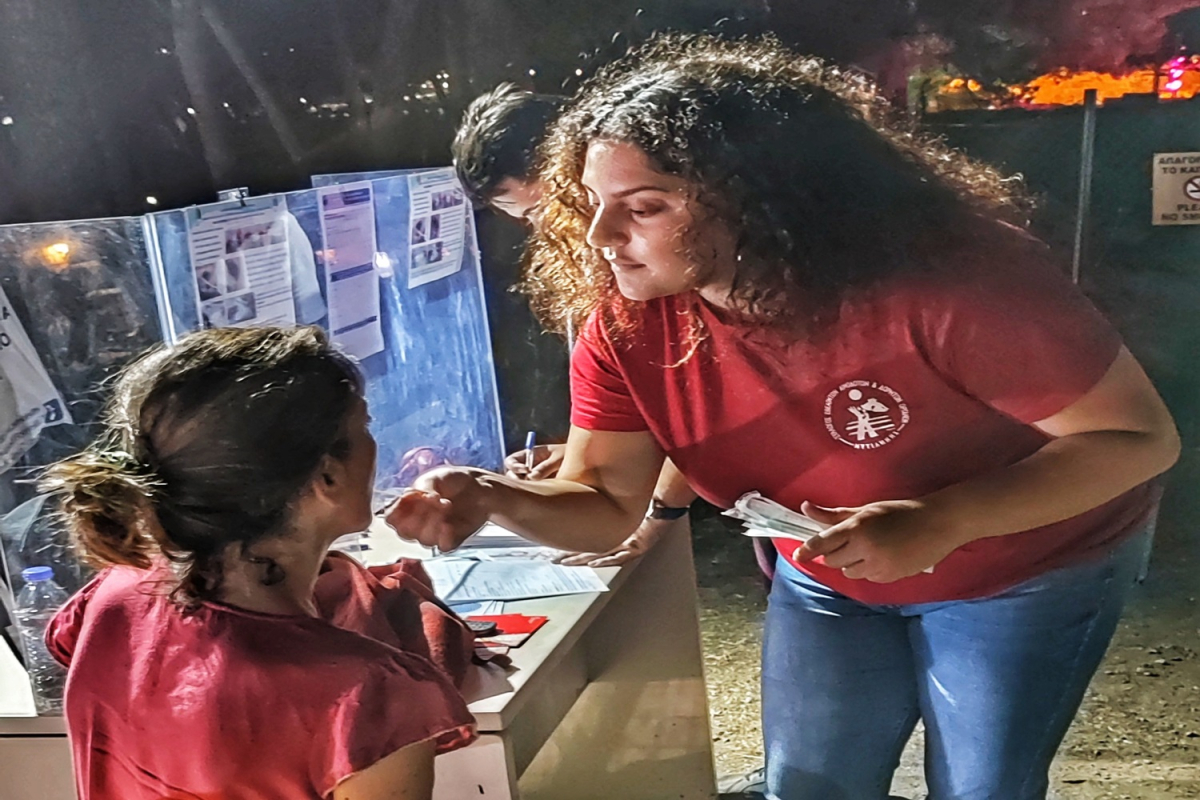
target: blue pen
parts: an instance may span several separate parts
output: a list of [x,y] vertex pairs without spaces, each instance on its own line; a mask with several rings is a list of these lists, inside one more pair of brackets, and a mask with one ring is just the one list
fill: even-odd
[[536,432],[533,430],[529,430],[526,435],[525,444],[526,455],[525,460],[525,464],[527,471],[532,471],[534,467],[534,452],[536,445]]

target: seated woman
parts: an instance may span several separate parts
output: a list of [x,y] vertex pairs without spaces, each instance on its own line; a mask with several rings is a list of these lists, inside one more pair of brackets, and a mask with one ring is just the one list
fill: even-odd
[[[115,387],[105,433],[92,448],[49,469],[44,486],[63,498],[63,512],[85,559],[103,570],[57,615],[46,636],[51,652],[69,668],[65,707],[80,798],[330,798],[345,800],[431,798],[434,755],[465,746],[476,737],[472,718],[454,685],[472,651],[470,632],[436,603],[411,564],[368,570],[329,547],[337,537],[369,526],[376,452],[359,373],[316,328],[206,330],[141,358],[126,370]],[[431,644],[423,633],[433,625],[440,633]]]

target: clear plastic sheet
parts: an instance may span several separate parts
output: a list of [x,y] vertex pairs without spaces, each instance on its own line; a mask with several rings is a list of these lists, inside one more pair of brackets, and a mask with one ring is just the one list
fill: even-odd
[[[380,278],[384,351],[360,362],[367,379],[367,396],[373,419],[372,430],[379,445],[376,489],[380,499],[410,483],[419,472],[441,464],[470,465],[496,469],[502,464],[503,448],[494,370],[473,216],[468,214],[467,245],[463,249],[463,267],[453,275],[410,289],[403,268]],[[178,335],[202,327],[194,292],[184,211],[151,214],[161,257],[168,309]],[[409,192],[406,172],[393,172],[372,181],[376,214],[377,247],[392,263],[404,265],[409,248]],[[326,293],[316,189],[284,194],[289,210],[312,251],[321,292]],[[318,318],[305,311],[313,305],[297,297],[297,321],[326,325],[328,320],[322,303]],[[373,174],[324,177],[324,185],[369,179]]]
[[[71,593],[86,579],[86,571],[71,554],[68,538],[45,499],[37,494],[35,481],[43,467],[82,448],[95,437],[97,417],[105,401],[105,386],[122,366],[145,349],[161,341],[157,306],[140,218],[115,218],[72,222],[0,226],[0,283],[47,373],[65,401],[72,423],[44,428],[34,444],[13,468],[0,475],[0,540],[8,588],[15,594],[21,587],[20,571],[29,566],[52,566],[56,581]],[[0,590],[0,602],[11,605],[12,593]]]
[[[57,582],[72,593],[86,580],[86,572],[71,552],[68,538],[45,499],[36,495],[36,477],[43,467],[84,447],[97,435],[96,421],[106,397],[106,385],[122,366],[152,345],[200,328],[184,210],[146,216],[60,223],[0,226],[0,281],[47,371],[69,409],[74,423],[47,428],[15,467],[0,475],[0,534],[5,588],[0,586],[0,605],[10,607],[23,568],[35,565],[53,566]],[[473,218],[469,214],[462,268],[454,274],[410,290],[404,269],[380,278],[380,295],[384,350],[361,361],[379,450],[376,492],[381,500],[407,485],[422,471],[444,463],[498,468],[504,456],[494,371]],[[373,180],[378,249],[400,265],[410,246],[408,179],[401,173]],[[295,246],[311,249],[319,292],[326,295],[316,189],[282,195],[295,223],[291,228]],[[295,283],[297,322],[324,325],[328,322],[325,299]]]

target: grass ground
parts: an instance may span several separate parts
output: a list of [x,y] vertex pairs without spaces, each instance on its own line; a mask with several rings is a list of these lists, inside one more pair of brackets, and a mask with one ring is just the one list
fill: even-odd
[[[1136,591],[1114,640],[1054,765],[1050,798],[1056,800],[1178,800],[1200,797],[1200,655],[1200,548],[1190,530],[1177,525],[1159,532],[1150,578]],[[762,764],[758,661],[766,593],[748,541],[717,515],[700,511],[693,520],[703,639],[717,774],[748,771]],[[917,800],[926,796],[921,774],[921,747],[919,730],[905,753],[893,787],[894,792]],[[1169,517],[1188,518],[1177,507]]]

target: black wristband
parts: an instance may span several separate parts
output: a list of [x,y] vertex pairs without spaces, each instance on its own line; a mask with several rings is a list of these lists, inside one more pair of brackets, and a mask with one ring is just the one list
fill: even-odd
[[652,499],[645,516],[649,519],[662,520],[675,520],[681,518],[689,512],[691,506],[675,507],[668,506],[656,499]]

